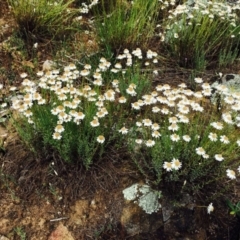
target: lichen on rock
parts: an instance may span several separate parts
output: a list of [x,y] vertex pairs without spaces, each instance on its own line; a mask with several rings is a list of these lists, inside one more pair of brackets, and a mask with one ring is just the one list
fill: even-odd
[[133,185],[123,190],[124,198],[127,200],[134,200],[134,203],[138,204],[138,206],[142,208],[147,214],[152,214],[150,213],[156,212],[161,208],[161,204],[159,203],[159,199],[161,195],[160,192],[155,190],[151,189],[151,187],[145,184],[144,185],[138,184],[133,184]]

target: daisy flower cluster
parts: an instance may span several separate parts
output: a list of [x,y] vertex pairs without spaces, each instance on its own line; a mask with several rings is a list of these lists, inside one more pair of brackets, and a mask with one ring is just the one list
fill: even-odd
[[[222,51],[228,52],[229,47],[235,44],[238,46],[240,37],[239,22],[239,4],[229,5],[227,1],[223,2],[219,1],[206,1],[202,0],[200,1],[186,1],[182,4],[176,5],[176,7],[170,10],[168,15],[161,25],[159,35],[161,37],[161,41],[174,52],[173,55],[180,64],[186,66],[203,69],[213,60],[213,56],[212,52],[215,52],[216,57],[224,61]],[[202,39],[202,32],[205,32],[205,37]],[[228,60],[223,64],[227,64]],[[205,47],[206,44],[209,47]]]
[[[135,141],[130,143],[135,147],[132,149],[140,149],[135,146],[140,146],[150,152],[151,156],[157,149],[161,152],[151,161],[162,162],[162,167],[168,172],[175,170],[179,170],[185,166],[195,165],[196,161],[200,164],[211,164],[216,165],[218,162],[229,161],[232,155],[232,151],[237,151],[235,156],[239,154],[239,147],[240,140],[238,139],[239,127],[234,118],[239,110],[235,107],[240,103],[238,94],[231,94],[232,99],[225,102],[223,110],[221,114],[217,113],[218,109],[210,102],[210,97],[215,90],[209,83],[203,82],[203,78],[195,78],[195,82],[199,85],[195,91],[187,88],[186,84],[180,84],[176,89],[167,84],[161,85],[157,85],[153,91],[144,95],[139,99],[131,104],[132,110],[138,113],[134,129]],[[148,112],[148,117],[142,119],[142,112]],[[123,134],[128,135],[126,130]],[[230,177],[229,170],[227,176]],[[225,89],[225,95],[228,90]],[[190,158],[188,160],[183,158]]]
[[[236,30],[232,31],[235,35],[231,34],[231,38],[234,38],[236,34],[240,34],[236,27],[237,27],[239,19],[238,20],[237,12],[240,8],[237,4],[233,6],[229,5],[227,1],[223,3],[224,2],[212,1],[195,1],[194,6],[188,4],[188,2],[181,5],[177,5],[176,9],[169,10],[169,17],[168,15],[169,22],[164,33],[161,33],[162,41],[164,41],[169,37],[168,33],[175,29],[175,26],[182,24],[183,19],[187,20],[186,21],[187,25],[191,26],[197,24],[197,26],[201,26],[204,17],[208,17],[212,21],[219,19],[224,21],[228,21],[230,26]],[[172,36],[174,38],[179,38],[178,33],[173,31]]]
[[[85,132],[91,132],[91,140],[86,137],[86,141],[94,141],[98,144],[102,145],[106,140],[107,136],[115,134],[108,129],[116,130],[116,127],[122,118],[116,115],[121,113],[125,103],[130,104],[128,101],[138,93],[138,82],[143,82],[141,78],[133,80],[127,78],[126,68],[134,64],[134,59],[143,59],[146,55],[147,61],[157,62],[157,54],[149,49],[145,56],[139,47],[131,52],[127,49],[116,58],[116,63],[113,64],[104,58],[100,58],[98,66],[94,67],[89,64],[85,64],[82,69],[78,70],[75,64],[71,63],[62,70],[56,69],[45,72],[41,71],[37,72],[37,80],[30,80],[25,73],[21,74],[22,82],[21,90],[22,94],[21,97],[14,98],[12,102],[12,109],[17,110],[36,131],[40,131],[39,127],[42,123],[41,118],[45,117],[45,121],[49,121],[49,128],[54,124],[53,129],[48,129],[52,134],[52,140],[57,141],[65,141],[67,135],[79,132],[80,136],[84,138],[81,134]],[[129,131],[127,128],[121,126],[115,132],[125,134]],[[113,77],[123,76],[122,81]],[[111,74],[110,78],[103,77],[107,74]]]
[[83,2],[81,7],[79,11],[81,12],[79,13],[85,14],[89,13],[89,12],[93,6],[97,5],[99,1],[97,0],[92,0],[90,4],[88,4]]
[[169,19],[171,19],[180,15],[181,16],[182,14],[186,14],[188,20],[194,18],[195,11],[199,11],[201,14],[209,16],[209,18],[219,17],[223,20],[227,20],[227,19],[231,21],[233,25],[236,25],[236,22],[235,22],[237,18],[236,11],[240,9],[240,6],[236,4],[236,5],[233,6],[229,5],[227,1],[223,3],[224,2],[212,1],[194,1],[194,6],[191,5],[187,2],[181,5],[176,5],[178,6],[174,9],[169,11],[170,15],[169,14]]
[[166,8],[172,7],[176,5],[176,1],[175,0],[165,1],[167,0],[163,1],[165,0],[159,0],[159,2],[161,5],[161,10],[168,9]]

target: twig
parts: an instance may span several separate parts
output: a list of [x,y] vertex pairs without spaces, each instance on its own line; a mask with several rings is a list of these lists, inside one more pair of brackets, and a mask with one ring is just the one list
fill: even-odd
[[67,217],[61,217],[59,218],[51,219],[50,222],[59,221],[64,220],[69,218]]

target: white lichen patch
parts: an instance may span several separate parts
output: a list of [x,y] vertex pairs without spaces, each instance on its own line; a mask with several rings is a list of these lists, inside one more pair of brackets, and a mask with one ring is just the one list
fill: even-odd
[[138,194],[138,184],[133,184],[133,185],[123,190],[124,198],[127,200],[135,200],[137,198]]
[[160,209],[161,205],[159,202],[160,194],[160,192],[155,190],[151,189],[151,187],[147,185],[133,184],[133,185],[123,190],[124,198],[127,200],[134,200],[134,203],[138,204],[138,206],[142,208],[147,214],[152,214],[150,213],[156,212]]

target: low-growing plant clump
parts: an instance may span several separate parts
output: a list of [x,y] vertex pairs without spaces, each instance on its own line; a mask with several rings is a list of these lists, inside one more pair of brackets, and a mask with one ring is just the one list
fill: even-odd
[[73,2],[72,0],[66,2],[62,0],[60,1],[42,0],[38,1],[34,0],[33,1],[25,0],[18,1],[14,0],[9,0],[9,3],[12,9],[15,18],[18,25],[20,34],[28,41],[31,40],[30,42],[37,42],[41,41],[54,39],[62,37],[63,35],[68,36],[69,32],[74,30],[74,22],[73,20],[76,15],[76,10],[69,8]]

